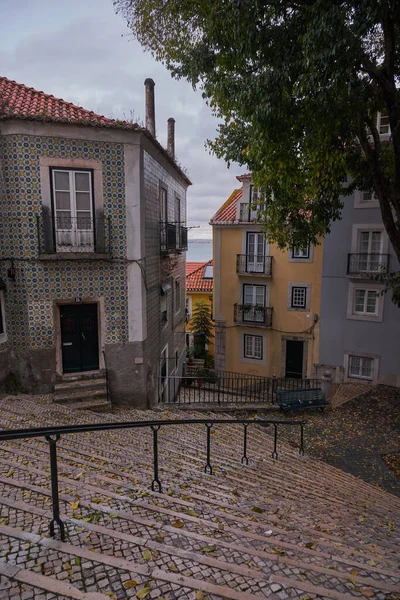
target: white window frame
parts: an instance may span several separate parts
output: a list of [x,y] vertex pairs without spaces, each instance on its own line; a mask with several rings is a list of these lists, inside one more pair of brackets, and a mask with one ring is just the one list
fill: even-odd
[[[385,296],[380,294],[384,286],[377,284],[349,282],[347,312],[347,319],[377,322],[382,322]],[[366,292],[364,303],[365,306],[368,291],[373,291],[377,293],[376,302],[376,309],[375,313],[361,312],[355,312],[355,306],[356,290],[362,290]]]
[[378,223],[354,224],[352,227],[352,232],[351,253],[356,254],[360,253],[358,244],[359,236],[360,231],[380,231],[382,236],[381,239],[381,245],[380,254],[388,254],[388,237],[382,222]]
[[313,262],[313,255],[314,247],[311,243],[307,247],[307,255],[305,252],[306,248],[300,249],[302,248],[291,247],[288,253],[288,258],[289,262],[305,263],[309,263]]
[[364,193],[368,190],[356,190],[354,194],[354,208],[360,209],[373,208],[379,208],[379,201],[374,192],[372,190],[372,196],[371,200],[364,200]]
[[389,121],[389,119],[387,124],[388,130],[389,131],[382,133],[381,131],[382,121],[382,117],[383,117],[388,119],[388,115],[381,114],[383,113],[378,111],[377,115],[376,126],[381,139],[389,139],[391,135],[391,130]]
[[[263,333],[250,334],[250,333],[241,332],[240,337],[240,362],[243,363],[262,366],[266,366],[266,335]],[[254,337],[259,337],[262,341],[262,358],[253,358],[246,356],[246,336]]]
[[[244,358],[262,361],[263,359],[263,336],[259,335],[249,334],[244,334]],[[248,340],[251,341],[251,346],[252,346],[250,354],[247,354],[247,349],[246,345]],[[258,350],[256,353],[256,337],[260,345]],[[259,356],[255,355],[259,353]]]
[[[310,312],[311,300],[311,283],[295,282],[289,282],[288,285],[287,310],[291,311],[306,312]],[[293,291],[296,288],[305,288],[305,307],[294,306],[292,305]]]
[[[78,169],[70,169],[52,168],[51,172],[52,176],[51,180],[52,182],[53,203],[54,211],[54,219],[56,231],[94,231],[94,226],[93,207],[94,201],[93,196],[92,173],[90,170]],[[55,177],[56,173],[68,173],[69,179],[70,209],[58,209],[56,203],[56,191],[66,193],[66,190],[57,190],[56,188]],[[76,189],[75,174],[83,174],[88,175],[89,185],[89,194],[90,196],[89,209],[82,210],[77,208],[76,194],[81,192]],[[65,229],[57,226],[57,213],[61,212],[68,212],[73,220],[71,229]],[[78,222],[79,212],[90,213],[91,227],[80,229],[77,228]]]
[[[350,354],[348,356],[347,375],[349,379],[358,379],[371,382],[374,381],[375,361],[373,357],[361,355],[356,353]],[[364,361],[371,361],[371,376],[366,376],[362,374],[363,364],[364,366]],[[357,357],[360,361],[360,365],[358,374],[351,373],[351,369],[352,359],[356,359]]]
[[[291,292],[291,307],[295,309],[305,309],[307,302],[307,288],[303,286],[293,286]],[[300,297],[296,299],[296,294]],[[301,304],[300,302],[301,299]]]
[[4,290],[0,290],[0,317],[2,320],[2,325],[3,331],[0,335],[0,343],[2,343],[6,342],[8,338],[7,335],[6,320],[5,303]]

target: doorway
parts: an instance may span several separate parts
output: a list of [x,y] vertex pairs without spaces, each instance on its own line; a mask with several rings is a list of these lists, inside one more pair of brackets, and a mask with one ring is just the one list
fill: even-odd
[[300,379],[303,377],[303,368],[304,346],[304,342],[296,340],[286,340],[286,354],[285,373],[285,377],[289,378],[293,378]]
[[98,315],[97,304],[70,304],[70,305],[60,305],[61,340],[63,373],[67,373],[90,371],[99,369]]

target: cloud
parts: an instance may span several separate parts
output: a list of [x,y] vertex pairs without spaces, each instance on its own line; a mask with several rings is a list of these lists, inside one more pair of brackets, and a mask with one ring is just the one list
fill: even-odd
[[199,91],[195,92],[187,82],[173,80],[167,70],[146,53],[128,31],[123,20],[115,14],[110,0],[71,0],[63,4],[50,0],[37,0],[33,3],[23,0],[2,0],[2,27],[6,33],[0,40],[0,58],[5,76],[113,118],[130,118],[133,110],[135,120],[144,122],[144,78],[151,77],[156,81],[156,128],[159,141],[166,145],[167,119],[172,115],[176,120],[176,157],[187,170],[193,184],[188,193],[188,225],[201,226],[191,232],[191,237],[211,237],[208,221],[237,185],[235,176],[243,170],[234,166],[228,171],[225,162],[210,155],[203,145],[207,137],[215,138],[217,122],[204,102]]

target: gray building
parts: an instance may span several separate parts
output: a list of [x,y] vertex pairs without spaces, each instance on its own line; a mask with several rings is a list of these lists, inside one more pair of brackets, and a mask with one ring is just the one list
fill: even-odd
[[[190,181],[174,160],[174,120],[168,121],[168,148],[164,149],[155,138],[154,81],[146,80],[146,128],[131,123],[112,120],[0,76],[0,382],[11,372],[18,376],[25,388],[40,391],[50,391],[58,387],[64,394],[79,381],[97,380],[100,396],[107,368],[112,402],[148,406],[158,401],[161,382],[170,374],[180,374],[185,354],[185,250],[187,245],[186,212],[186,191]],[[95,384],[86,383],[83,387],[95,390]]]
[[400,309],[392,303],[391,293],[380,295],[383,288],[375,279],[379,272],[398,271],[400,267],[383,225],[378,201],[371,192],[356,191],[353,195],[343,199],[342,220],[332,223],[331,233],[324,239],[322,279],[319,372],[328,367],[335,372],[334,380],[349,382],[372,382],[400,386]]

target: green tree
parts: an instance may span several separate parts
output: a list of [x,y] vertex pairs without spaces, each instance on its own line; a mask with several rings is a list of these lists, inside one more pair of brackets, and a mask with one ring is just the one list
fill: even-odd
[[[265,189],[265,195],[259,203],[259,213],[269,239],[284,247],[289,245],[302,246],[328,232],[331,222],[340,218],[342,203],[340,197],[348,195],[356,188],[374,191],[379,201],[383,222],[395,251],[400,261],[400,48],[400,0],[115,0],[116,9],[126,17],[129,26],[143,46],[167,66],[175,78],[185,78],[203,91],[203,95],[221,121],[217,138],[208,147],[228,162],[235,161],[251,170],[255,184]],[[376,123],[377,112],[388,115],[392,135],[385,143],[381,141]]]
[[211,342],[213,338],[213,329],[214,325],[211,316],[211,307],[203,300],[199,300],[194,305],[192,315],[190,322],[190,332],[193,333],[194,341],[194,358],[207,359],[208,355],[207,347]]

